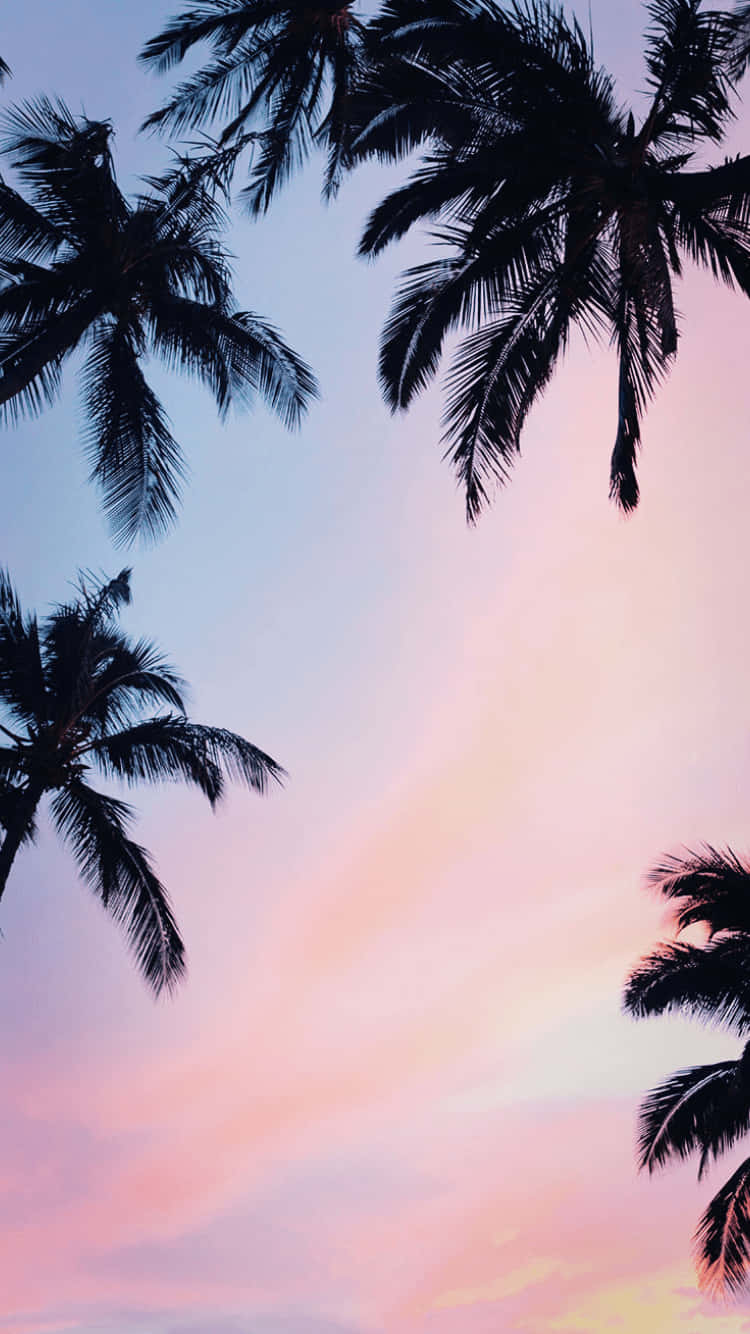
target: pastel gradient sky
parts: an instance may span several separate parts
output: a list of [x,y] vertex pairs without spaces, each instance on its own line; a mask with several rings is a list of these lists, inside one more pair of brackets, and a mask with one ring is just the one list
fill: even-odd
[[[734,1052],[732,1042],[677,1021],[637,1026],[619,1016],[622,977],[662,929],[660,909],[641,888],[644,871],[659,854],[704,839],[750,849],[747,566],[749,305],[693,275],[679,292],[685,327],[678,366],[647,419],[640,511],[626,522],[607,501],[607,469],[616,411],[612,357],[576,346],[529,425],[514,482],[473,532],[436,444],[439,398],[428,395],[406,419],[390,420],[375,386],[376,344],[395,272],[423,251],[416,237],[372,267],[352,258],[361,221],[393,175],[363,171],[328,211],[319,205],[316,165],[286,193],[261,225],[238,222],[232,237],[242,302],[272,317],[316,367],[325,393],[299,437],[288,438],[261,409],[221,429],[199,389],[156,374],[193,470],[179,528],[157,548],[133,553],[135,599],[126,623],[157,638],[192,682],[194,716],[242,730],[288,766],[290,786],[263,803],[237,791],[215,818],[195,796],[172,789],[139,794],[142,840],[155,852],[189,945],[190,978],[174,1000],[153,1003],[115,932],[47,831],[18,865],[2,905],[1,967],[0,1334],[686,1334],[750,1331],[750,1305],[708,1306],[695,1291],[690,1234],[717,1178],[698,1186],[689,1167],[646,1182],[634,1174],[633,1129],[638,1092],[674,1067]],[[115,122],[123,181],[164,161],[163,147],[134,133],[164,88],[138,71],[133,56],[172,8],[171,0],[25,0],[4,12],[0,49],[15,71],[5,100],[44,89]],[[118,569],[80,454],[71,380],[59,407],[3,437],[2,555],[30,606],[62,596],[78,565]],[[640,4],[597,0],[592,11],[599,55],[617,71],[624,94],[642,86]]]

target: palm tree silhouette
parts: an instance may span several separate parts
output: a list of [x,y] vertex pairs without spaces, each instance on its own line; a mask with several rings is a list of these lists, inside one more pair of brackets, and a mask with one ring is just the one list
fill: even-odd
[[144,376],[141,363],[147,353],[197,377],[212,391],[221,415],[259,394],[290,428],[296,426],[317,388],[312,373],[272,327],[255,314],[236,309],[227,259],[217,237],[224,217],[207,174],[178,169],[147,181],[148,190],[129,203],[117,185],[111,153],[111,125],[73,117],[64,104],[41,99],[13,111],[6,143],[26,190],[25,196],[0,180],[0,280],[0,402],[9,418],[36,412],[57,393],[64,361],[80,346],[86,353],[81,372],[88,455],[116,538],[129,542],[141,534],[157,536],[172,522],[184,469],[183,458],[160,402]]
[[[633,971],[626,983],[624,1008],[637,1018],[677,1011],[728,1028],[746,1041],[738,1059],[680,1070],[646,1095],[639,1113],[639,1166],[651,1173],[672,1159],[697,1155],[699,1180],[710,1164],[750,1132],[750,867],[732,852],[707,847],[699,853],[669,859],[650,874],[651,883],[674,905],[677,933],[700,926],[706,934],[702,944],[679,940],[662,944]],[[750,1271],[750,1157],[741,1164],[707,1206],[696,1231],[695,1246],[701,1287],[714,1294],[741,1288]]]
[[206,0],[201,4],[176,16],[142,50],[140,61],[162,73],[174,67],[194,45],[207,43],[213,56],[198,72],[179,85],[167,103],[147,119],[144,128],[170,129],[176,132],[225,120],[219,143],[254,147],[250,183],[242,195],[252,214],[264,213],[277,190],[307,156],[313,143],[325,144],[329,153],[324,192],[334,192],[347,161],[346,148],[347,109],[353,83],[364,58],[366,28],[352,11],[352,0],[307,0]]
[[89,785],[91,770],[126,783],[179,781],[195,785],[214,807],[222,797],[227,776],[263,794],[271,781],[281,782],[285,772],[268,755],[232,731],[191,722],[186,715],[182,681],[149,640],[132,641],[116,624],[120,607],[130,601],[130,570],[124,569],[112,581],[82,581],[74,600],[55,608],[40,626],[35,615],[25,614],[7,573],[0,572],[0,740],[0,829],[0,897],[20,846],[35,837],[35,820],[42,798],[49,795],[51,817],[60,835],[70,845],[84,879],[125,932],[141,972],[155,992],[174,987],[186,969],[184,949],[165,888],[155,874],[148,853],[128,836],[134,812],[128,804]]
[[446,449],[465,491],[468,518],[475,519],[495,486],[508,478],[528,412],[548,383],[574,329],[614,345],[619,361],[617,428],[611,463],[611,494],[626,512],[639,501],[636,466],[644,409],[675,358],[679,334],[673,287],[686,258],[711,270],[716,277],[750,294],[750,172],[747,159],[712,169],[688,170],[696,151],[721,142],[732,116],[732,96],[738,71],[736,18],[704,9],[700,0],[652,0],[645,52],[650,103],[641,122],[618,106],[612,78],[595,63],[592,44],[582,29],[549,0],[527,0],[501,10],[493,0],[390,0],[372,31],[381,58],[366,69],[353,108],[352,158],[396,161],[420,146],[423,160],[405,184],[391,192],[371,215],[361,242],[361,253],[372,257],[418,222],[431,221],[442,255],[405,272],[383,334],[379,368],[383,392],[392,410],[406,409],[437,373],[447,335],[466,329],[449,369],[444,420]]

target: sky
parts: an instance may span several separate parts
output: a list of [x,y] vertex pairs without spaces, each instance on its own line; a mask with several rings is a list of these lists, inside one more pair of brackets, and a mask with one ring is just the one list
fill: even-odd
[[[612,355],[575,345],[528,424],[514,478],[473,530],[438,445],[439,393],[428,393],[405,418],[391,419],[377,393],[377,341],[396,273],[426,251],[415,236],[371,266],[353,257],[363,218],[399,173],[368,168],[347,182],[335,207],[319,203],[320,162],[313,162],[258,225],[237,216],[231,236],[240,302],[272,319],[316,369],[323,392],[299,435],[289,436],[260,407],[221,426],[203,390],[153,370],[192,469],[178,527],[155,548],[115,551],[86,476],[73,378],[54,410],[3,435],[1,556],[29,607],[63,598],[78,568],[134,569],[127,629],[156,638],[190,681],[192,716],[241,731],[289,769],[288,787],[263,799],[236,790],[215,816],[197,795],[171,788],[138,791],[139,833],[170,889],[189,952],[189,977],[173,999],[152,1000],[119,937],[46,827],[13,871],[1,912],[0,1334],[617,1334],[736,1334],[750,1329],[750,1301],[711,1305],[696,1290],[689,1241],[704,1204],[732,1168],[729,1160],[698,1186],[691,1165],[642,1181],[634,1168],[634,1121],[640,1093],[677,1067],[735,1054],[735,1042],[680,1020],[635,1024],[619,1012],[626,971],[669,928],[643,877],[660,855],[705,841],[750,851],[746,580],[749,307],[699,274],[681,285],[682,337],[678,364],[648,415],[640,471],[642,506],[627,521],[606,499],[616,409]],[[27,0],[3,13],[2,54],[14,69],[5,102],[45,90],[116,125],[115,152],[124,185],[166,161],[166,147],[135,132],[166,89],[134,64],[137,49],[173,9],[168,0]],[[595,0],[591,14],[600,58],[614,69],[623,98],[643,87],[640,4]],[[747,119],[739,118],[731,147],[746,144]]]

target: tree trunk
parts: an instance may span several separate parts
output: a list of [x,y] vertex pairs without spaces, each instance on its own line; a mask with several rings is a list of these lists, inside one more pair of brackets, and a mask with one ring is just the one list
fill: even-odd
[[17,808],[10,818],[6,826],[5,836],[0,847],[0,899],[4,891],[15,857],[27,831],[31,824],[42,793],[42,788],[32,786],[19,793]]

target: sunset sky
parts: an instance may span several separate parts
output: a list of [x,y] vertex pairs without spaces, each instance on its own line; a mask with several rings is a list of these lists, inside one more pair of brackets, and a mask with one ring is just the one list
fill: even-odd
[[[375,372],[378,335],[396,273],[426,250],[415,236],[371,266],[353,258],[363,217],[400,172],[366,169],[348,181],[335,207],[320,205],[317,159],[256,226],[237,214],[231,236],[241,303],[270,317],[317,370],[324,394],[299,435],[289,437],[261,408],[222,427],[204,390],[154,371],[192,469],[178,528],[156,548],[115,551],[86,478],[73,378],[55,410],[3,436],[1,556],[30,608],[64,597],[78,567],[134,570],[127,628],[156,638],[191,683],[193,716],[239,730],[285,764],[290,784],[264,800],[235,790],[215,817],[198,796],[171,788],[138,792],[139,839],[153,851],[189,946],[189,978],[174,998],[153,1001],[119,937],[48,830],[15,867],[0,913],[2,1132],[0,1152],[0,1334],[639,1334],[735,1334],[750,1329],[750,1301],[715,1307],[697,1293],[690,1252],[691,1231],[732,1160],[698,1186],[692,1165],[641,1181],[634,1168],[634,1116],[640,1091],[679,1066],[736,1053],[734,1041],[677,1020],[637,1025],[619,1014],[624,974],[666,927],[661,908],[642,887],[645,870],[662,854],[705,840],[750,852],[750,619],[748,613],[750,304],[694,273],[679,289],[683,334],[677,368],[647,417],[641,466],[642,506],[627,521],[606,499],[616,416],[615,366],[610,352],[576,345],[529,423],[513,480],[473,531],[439,447],[439,394],[426,395],[406,418],[391,419],[379,397]],[[135,131],[170,86],[137,68],[136,51],[174,9],[173,0],[28,0],[4,7],[0,51],[14,71],[3,100],[54,91],[94,118],[111,117],[122,184],[166,161],[167,148]],[[597,55],[616,72],[623,101],[643,87],[641,6],[632,0],[593,0]],[[730,148],[749,150],[750,116],[738,121]]]

